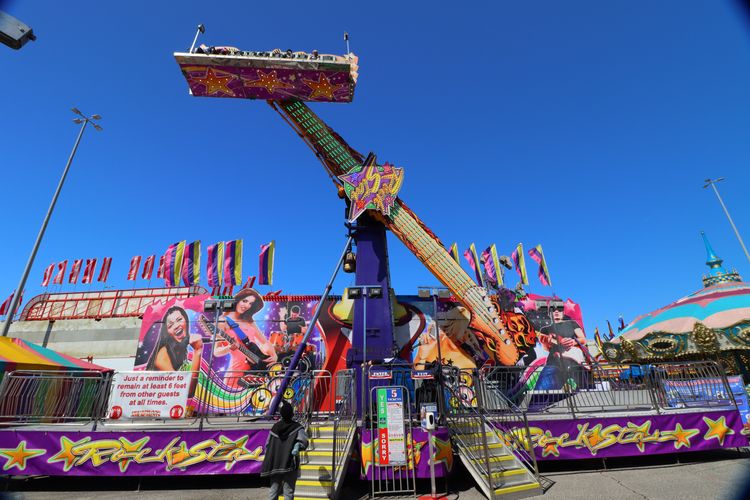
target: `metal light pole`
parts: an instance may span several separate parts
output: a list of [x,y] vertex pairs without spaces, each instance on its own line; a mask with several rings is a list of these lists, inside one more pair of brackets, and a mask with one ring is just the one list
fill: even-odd
[[740,235],[740,234],[731,217],[728,210],[721,197],[715,184],[725,179],[723,177],[714,180],[706,178],[704,188],[711,187],[715,193],[728,219],[731,226],[734,231],[739,242],[745,254],[749,262],[750,260],[750,254],[747,249]]
[[97,114],[91,115],[90,117],[83,115],[76,107],[71,110],[80,117],[73,119],[73,122],[82,125],[56,190],[53,196],[49,207],[35,242],[18,286],[11,302],[6,320],[3,327],[2,336],[7,336],[15,314],[19,299],[22,294],[29,274],[41,242],[55,206],[60,193],[83,134],[86,127],[90,122],[97,131],[102,131],[102,128],[92,120],[100,120],[101,116]]

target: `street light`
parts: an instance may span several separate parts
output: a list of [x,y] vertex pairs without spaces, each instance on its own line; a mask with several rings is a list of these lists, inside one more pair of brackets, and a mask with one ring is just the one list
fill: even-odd
[[8,315],[4,324],[2,336],[7,336],[18,305],[19,299],[22,294],[29,274],[41,242],[64,183],[70,167],[85,129],[90,122],[97,131],[103,130],[100,126],[92,121],[101,119],[101,116],[97,114],[88,117],[83,114],[76,108],[72,108],[72,111],[80,117],[73,119],[73,122],[82,125],[56,190],[53,196],[49,207],[35,242],[18,286],[17,291],[14,295],[8,311]]
[[717,179],[706,179],[703,188],[711,187],[715,193],[728,219],[731,226],[735,233],[738,240],[745,254],[749,262],[750,260],[750,254],[747,249],[742,239],[738,230],[733,221],[723,200],[720,195],[715,184],[725,179],[722,177]]

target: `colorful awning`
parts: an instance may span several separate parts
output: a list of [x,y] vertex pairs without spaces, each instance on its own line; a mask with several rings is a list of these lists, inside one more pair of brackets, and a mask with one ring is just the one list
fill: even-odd
[[17,370],[51,370],[62,371],[67,370],[108,372],[113,370],[69,356],[21,339],[2,337],[0,341],[0,370],[7,372]]

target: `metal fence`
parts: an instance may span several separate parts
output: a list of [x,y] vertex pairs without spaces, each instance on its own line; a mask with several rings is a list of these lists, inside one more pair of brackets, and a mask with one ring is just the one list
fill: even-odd
[[509,402],[531,414],[578,414],[632,411],[653,411],[660,412],[689,407],[730,407],[736,405],[723,369],[718,363],[711,361],[693,361],[687,362],[658,363],[645,365],[599,365],[541,366],[532,368],[520,367],[487,367],[471,372],[478,394],[478,404],[490,411],[499,412],[505,411]]
[[332,394],[334,406],[333,429],[333,449],[331,477],[338,485],[338,475],[345,474],[345,470],[349,457],[347,448],[357,426],[355,375],[353,370],[342,370],[335,373],[334,380],[334,390]]
[[94,371],[14,371],[5,375],[0,383],[0,424],[86,424],[104,417],[107,409],[106,405],[110,375]]

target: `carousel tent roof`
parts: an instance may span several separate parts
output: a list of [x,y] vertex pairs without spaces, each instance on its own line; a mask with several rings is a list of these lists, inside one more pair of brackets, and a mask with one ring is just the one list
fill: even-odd
[[709,274],[703,277],[704,288],[655,311],[640,316],[631,322],[613,342],[619,342],[623,337],[633,341],[638,340],[651,333],[657,332],[679,334],[692,331],[697,321],[712,329],[725,328],[750,318],[750,283],[743,282],[735,271],[728,272],[721,266],[722,262],[714,253],[704,234],[703,235],[708,257],[706,264],[710,267]]

